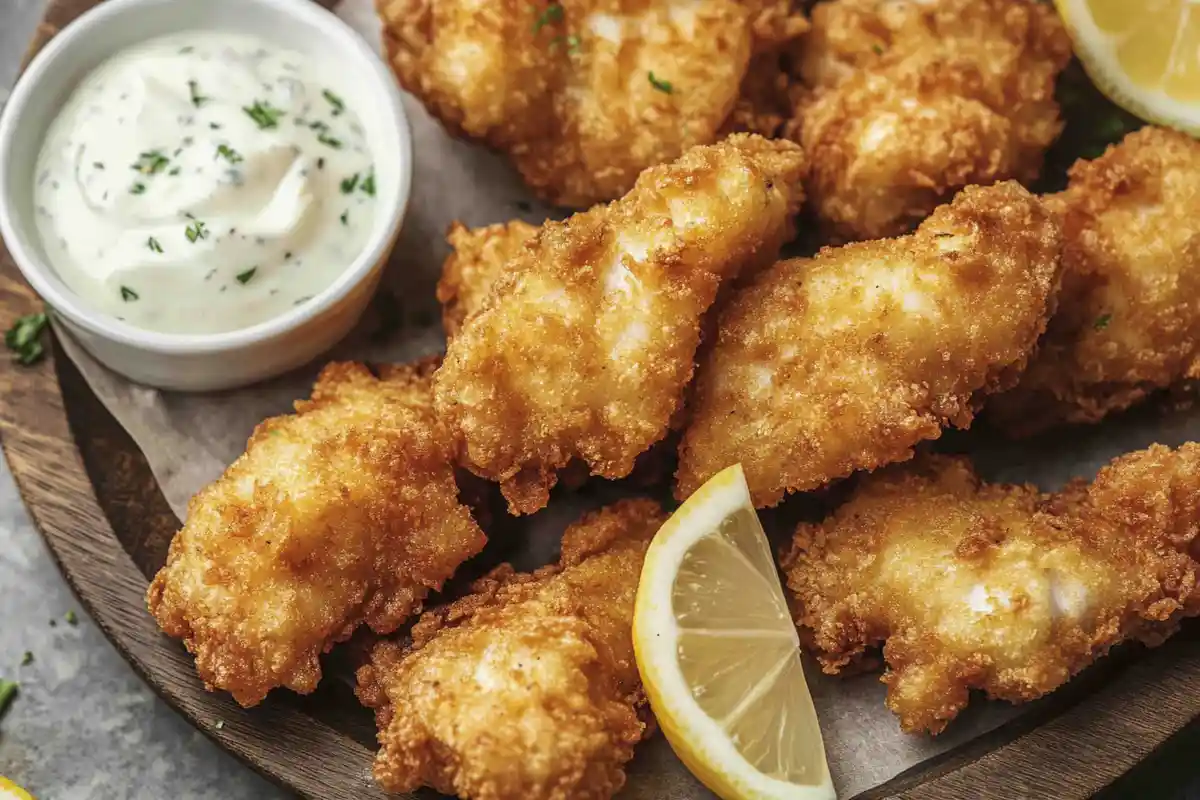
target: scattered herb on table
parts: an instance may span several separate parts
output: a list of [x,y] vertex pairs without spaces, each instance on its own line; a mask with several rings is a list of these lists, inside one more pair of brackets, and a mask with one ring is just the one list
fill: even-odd
[[5,335],[5,342],[8,349],[14,352],[14,359],[23,366],[29,366],[39,361],[44,355],[44,348],[41,342],[41,336],[48,323],[48,318],[45,312],[40,312],[35,314],[25,315],[18,319]]
[[23,654],[20,664],[22,666],[26,666],[33,663],[34,659],[32,652],[27,650]]
[[76,612],[73,610],[68,610],[64,616],[64,620],[70,625],[75,626],[78,622],[78,618]]
[[16,682],[4,680],[0,679],[0,717],[2,719],[17,692],[18,686]]

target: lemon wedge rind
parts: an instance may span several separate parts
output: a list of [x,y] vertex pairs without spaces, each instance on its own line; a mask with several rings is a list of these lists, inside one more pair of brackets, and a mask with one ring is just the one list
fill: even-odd
[[[1117,49],[1122,39],[1120,34],[1105,32],[1095,20],[1088,0],[1055,0],[1055,4],[1073,42],[1075,53],[1091,80],[1104,95],[1127,111],[1147,121],[1175,128],[1200,137],[1200,101],[1183,100],[1169,95],[1162,87],[1139,85],[1120,62]],[[1200,15],[1200,5],[1184,0],[1180,6],[1181,28],[1189,13]],[[1164,75],[1176,58],[1189,57],[1176,42],[1169,42],[1167,46],[1172,50],[1164,70]],[[1138,3],[1128,3],[1131,17],[1147,13]]]
[[[657,534],[648,550],[635,606],[634,639],[639,668],[658,723],[679,758],[697,778],[724,800],[834,800],[835,795],[824,758],[823,746],[818,732],[811,746],[819,748],[822,769],[812,783],[793,783],[763,773],[740,753],[727,730],[697,702],[677,658],[681,631],[673,604],[675,578],[690,549],[740,511],[754,509],[740,465],[720,472],[683,504]],[[800,670],[798,635],[789,620],[785,626],[716,632],[731,639],[730,646],[760,646],[775,656],[764,681],[760,681],[742,705],[749,705],[786,673]],[[756,590],[775,592],[786,610],[786,602],[777,583],[769,587],[765,583]],[[805,688],[803,714],[816,718]],[[729,558],[747,558],[731,546]],[[688,628],[690,635],[698,632],[697,628]]]

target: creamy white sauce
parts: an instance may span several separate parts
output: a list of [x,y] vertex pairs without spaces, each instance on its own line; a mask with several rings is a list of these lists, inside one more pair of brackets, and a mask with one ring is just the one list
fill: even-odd
[[374,165],[361,122],[336,85],[346,71],[256,37],[210,32],[194,32],[153,40],[117,54],[83,80],[50,128],[36,169],[34,193],[38,225],[48,260],[65,283],[88,303],[131,324],[160,332],[207,333],[230,331],[262,322],[304,303],[332,284],[361,252],[376,218]]

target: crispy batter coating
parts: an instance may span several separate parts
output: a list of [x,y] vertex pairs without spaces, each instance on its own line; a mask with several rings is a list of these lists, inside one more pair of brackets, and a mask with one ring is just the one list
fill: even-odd
[[722,284],[775,258],[801,198],[798,183],[805,161],[796,144],[741,135],[714,146],[693,149],[677,162],[646,171],[631,194],[608,206],[577,214],[564,223],[547,222],[532,242],[510,261],[480,308],[450,343],[444,365],[434,380],[438,414],[465,444],[464,462],[476,475],[499,481],[513,513],[531,513],[545,505],[559,469],[580,458],[594,474],[614,479],[628,475],[637,457],[665,435],[691,378],[703,318]]
[[812,490],[853,472],[911,458],[914,444],[938,437],[944,425],[968,426],[983,395],[1012,386],[1045,327],[1059,285],[1061,232],[1053,214],[1019,185],[1010,182],[984,188],[970,186],[907,237],[823,249],[815,258],[783,261],[761,275],[721,312],[716,344],[700,364],[689,426],[681,444],[676,496],[683,500],[722,468],[741,462],[756,506],[775,505],[787,492]]
[[440,792],[474,800],[599,800],[611,797],[625,783],[624,766],[647,731],[648,710],[634,659],[631,630],[633,606],[645,548],[667,516],[650,500],[627,500],[584,517],[564,534],[561,563],[530,574],[516,574],[505,565],[477,583],[473,593],[449,606],[426,614],[413,629],[413,645],[406,650],[388,641],[376,647],[371,663],[358,672],[360,700],[376,710],[381,746],[375,767],[375,777],[388,791],[407,792],[426,784]]
[[1013,434],[1028,435],[1062,422],[1091,423],[1141,400],[1151,392],[1200,375],[1200,142],[1178,132],[1159,128],[1145,128],[1130,135],[1093,162],[1080,161],[1071,169],[1069,187],[1051,200],[1062,214],[1064,229],[1064,277],[1060,307],[1042,339],[1039,350],[1017,388],[989,402],[990,417]]
[[803,639],[829,674],[868,664],[872,650],[882,644],[889,706],[905,731],[939,733],[967,704],[970,689],[1011,702],[1029,701],[1054,690],[1115,645],[1130,638],[1156,645],[1177,629],[1180,618],[1200,613],[1197,562],[1188,554],[1200,529],[1200,445],[1188,444],[1175,451],[1159,445],[1113,461],[1090,487],[1080,482],[1058,496],[1041,495],[1033,486],[982,485],[965,459],[934,457],[867,477],[850,500],[822,525],[801,524],[784,563]]
[[642,169],[674,160],[692,146],[712,143],[735,103],[750,58],[760,39],[769,42],[789,31],[789,14],[804,18],[784,0],[707,0],[695,4],[658,0],[536,0],[377,0],[387,53],[400,82],[454,133],[480,140],[511,157],[527,183],[539,196],[558,205],[580,208],[619,197],[630,190]]
[[190,502],[187,522],[171,542],[167,563],[152,581],[146,597],[150,611],[167,634],[184,640],[208,689],[226,689],[244,706],[256,705],[273,688],[281,685],[301,693],[312,692],[322,674],[317,657],[364,623],[380,635],[394,630],[467,559],[482,549],[486,539],[456,495],[451,439],[431,415],[428,363],[391,369],[381,381],[360,364],[335,363],[324,368],[309,400],[296,402],[296,414],[268,419],[256,428],[243,455],[217,481],[200,491]]
[[813,30],[807,37],[802,74],[814,91],[799,107],[790,135],[803,143],[814,165],[806,188],[830,237],[849,241],[901,234],[963,186],[1007,179],[1033,180],[1040,171],[1044,152],[1063,127],[1054,97],[1055,78],[1071,58],[1070,40],[1052,6],[1032,0],[933,0],[929,2],[879,2],[875,0],[833,0],[813,9]]
[[467,317],[480,307],[496,279],[503,274],[505,265],[525,248],[526,244],[539,232],[540,227],[520,220],[513,220],[509,222],[471,229],[458,222],[452,223],[446,239],[454,250],[444,263],[441,277],[437,286],[437,297],[443,308],[443,326],[449,340],[457,335]]

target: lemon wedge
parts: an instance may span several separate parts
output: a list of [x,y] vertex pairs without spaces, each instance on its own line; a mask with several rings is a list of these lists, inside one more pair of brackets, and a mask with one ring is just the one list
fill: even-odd
[[1075,53],[1098,88],[1115,103],[1143,119],[1178,128],[1194,135],[1200,135],[1200,3],[1194,0],[1056,0],[1056,4],[1074,43]]
[[0,800],[34,800],[31,796],[21,788],[0,774]]
[[816,715],[800,661],[798,640],[767,541],[755,512],[740,465],[716,474],[682,505],[656,535],[647,552],[635,604],[634,643],[638,665],[654,713],[671,746],[691,772],[723,800],[830,800],[835,797]]

